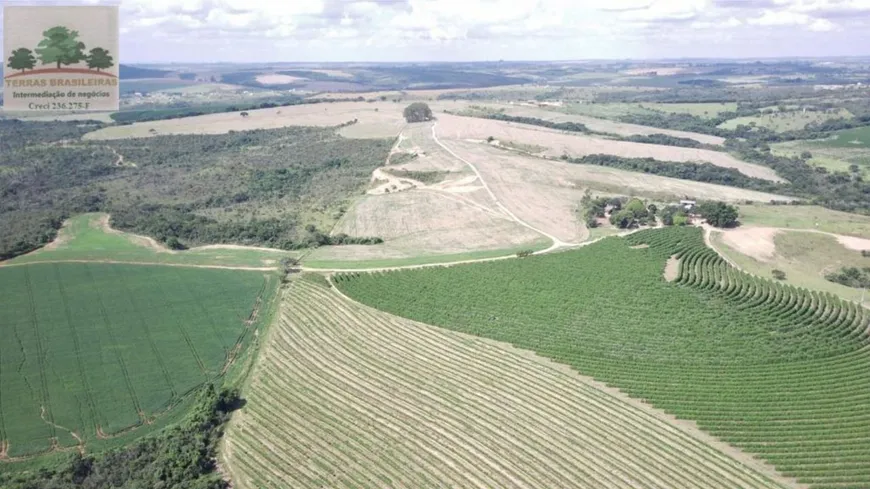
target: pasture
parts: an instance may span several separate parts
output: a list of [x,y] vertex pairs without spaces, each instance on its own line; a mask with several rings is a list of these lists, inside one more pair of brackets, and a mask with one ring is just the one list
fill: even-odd
[[277,277],[263,272],[99,263],[45,263],[0,267],[0,294],[4,301],[0,313],[0,359],[0,422],[1,458],[14,461],[27,456],[68,449],[91,450],[133,430],[141,435],[148,432],[154,423],[171,412],[195,389],[207,381],[218,381],[246,347],[274,293]]
[[[739,234],[742,229],[713,233],[711,245],[735,263],[740,269],[761,277],[771,277],[774,269],[783,271],[786,275],[785,283],[818,291],[831,293],[851,301],[860,301],[863,291],[826,280],[825,275],[846,266],[859,268],[870,267],[870,257],[864,257],[854,246],[849,247],[838,241],[836,236],[812,232],[798,231],[783,231],[767,228],[747,228],[747,236],[735,237],[735,233]],[[869,244],[870,240],[859,240]]]
[[764,127],[772,130],[776,132],[783,132],[804,129],[809,123],[818,123],[826,121],[830,119],[848,119],[852,117],[850,113],[844,109],[838,110],[826,111],[800,111],[774,112],[755,116],[741,117],[729,120],[724,122],[717,127],[732,130],[739,125],[749,125],[753,123],[759,127]]
[[724,103],[641,103],[639,107],[665,113],[678,114],[687,114],[704,118],[713,118],[724,112],[735,111],[738,104],[730,102]]
[[835,132],[829,139],[808,142],[812,146],[816,146],[826,148],[854,148],[865,149],[870,147],[870,126],[861,127]]
[[402,114],[403,105],[390,102],[369,103],[361,102],[341,102],[337,103],[310,104],[245,111],[249,115],[244,117],[238,112],[228,112],[156,121],[138,122],[128,125],[108,127],[86,134],[84,140],[107,140],[133,138],[143,138],[164,135],[195,134],[223,134],[233,131],[241,131],[257,129],[273,129],[291,126],[305,126],[328,127],[347,123],[356,119],[357,123],[343,128],[341,134],[350,138],[382,138],[395,137],[405,124]]
[[254,372],[245,407],[234,415],[223,444],[224,464],[237,488],[288,487],[303,489],[323,487],[392,488],[495,487],[576,488],[779,488],[793,485],[765,465],[704,435],[699,430],[542,358],[505,345],[398,318],[349,301],[328,286],[322,277],[303,277],[292,282]]
[[809,229],[848,236],[870,239],[870,216],[866,216],[823,208],[819,206],[798,205],[781,205],[753,204],[739,206],[739,219],[742,225],[748,226],[782,228],[797,230]]
[[[419,270],[339,274],[334,281],[340,290],[365,304],[402,317],[527,348],[684,419],[693,420],[707,433],[772,463],[782,474],[812,487],[866,487],[870,482],[866,456],[870,451],[870,420],[865,413],[870,390],[867,310],[829,294],[791,287],[736,271],[704,243],[698,227],[640,231],[625,238],[608,238],[579,250],[522,259]],[[666,281],[663,273],[669,260],[680,264],[673,282]]]
[[73,217],[65,222],[55,241],[42,248],[28,254],[9,260],[4,263],[13,264],[65,261],[98,261],[209,266],[222,267],[275,268],[280,260],[285,257],[296,257],[300,253],[265,248],[224,246],[216,245],[198,247],[182,251],[172,250],[150,238],[112,229],[109,224],[109,214],[89,213]]

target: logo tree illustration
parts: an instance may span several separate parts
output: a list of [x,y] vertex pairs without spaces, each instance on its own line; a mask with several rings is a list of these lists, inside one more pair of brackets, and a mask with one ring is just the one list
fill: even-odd
[[35,67],[36,61],[32,51],[26,48],[20,48],[13,51],[11,56],[9,57],[7,66],[13,69],[20,70],[23,72],[27,69],[32,69]]
[[98,47],[90,50],[90,53],[86,60],[88,68],[100,70],[112,67],[114,65],[112,56],[109,53],[109,51]]
[[84,52],[85,44],[77,40],[78,36],[78,31],[70,31],[67,27],[61,26],[55,26],[43,32],[44,39],[39,44],[36,51],[42,64],[47,64],[56,63],[59,70],[62,65],[69,65],[76,64],[86,59]]

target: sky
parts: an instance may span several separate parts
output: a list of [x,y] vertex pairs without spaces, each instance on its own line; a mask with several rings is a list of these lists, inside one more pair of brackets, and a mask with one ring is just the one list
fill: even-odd
[[[122,63],[258,62],[449,61],[720,58],[870,56],[870,0],[364,0],[122,0],[118,1],[82,0],[65,4],[120,4]],[[34,0],[15,4],[50,4],[58,2]]]

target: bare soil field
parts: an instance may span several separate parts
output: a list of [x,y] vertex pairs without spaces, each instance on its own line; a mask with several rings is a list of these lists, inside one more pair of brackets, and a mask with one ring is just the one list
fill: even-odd
[[267,85],[274,85],[287,84],[305,80],[305,78],[287,75],[277,74],[267,74],[263,75],[259,75],[256,77],[256,81],[262,84]]
[[213,114],[175,119],[134,123],[130,125],[108,127],[86,134],[83,138],[95,140],[152,137],[157,135],[178,134],[221,134],[234,130],[271,129],[290,126],[334,126],[357,119],[358,123],[342,128],[339,133],[348,138],[382,138],[395,137],[406,124],[401,113],[404,106],[390,103],[373,103],[342,102],[336,103],[310,104],[248,111],[249,117],[242,117],[239,112]]
[[725,153],[707,150],[608,140],[513,123],[486,119],[438,114],[438,136],[443,139],[485,139],[491,136],[497,139],[549,147],[547,154],[556,157],[566,154],[573,157],[580,157],[591,154],[609,154],[624,157],[640,158],[649,157],[664,161],[693,162],[706,162],[719,166],[733,168],[749,176],[775,181],[783,181],[772,169],[760,165],[743,162]]
[[[483,144],[459,140],[442,139],[443,143],[476,166],[492,189],[507,204],[511,201],[511,209],[523,219],[547,229],[554,234],[569,236],[580,223],[574,210],[586,188],[619,195],[634,195],[667,200],[673,200],[688,196],[698,199],[711,199],[733,202],[746,201],[794,200],[792,198],[731,187],[694,182],[591,165],[578,165],[556,160],[545,160],[526,156]],[[440,134],[440,122],[435,131]]]
[[663,275],[666,281],[671,282],[677,279],[679,275],[680,261],[676,256],[672,256],[667,260],[666,266],[664,270]]
[[352,236],[380,236],[386,241],[383,245],[326,247],[315,250],[308,258],[317,260],[366,260],[410,257],[424,255],[463,253],[473,251],[509,248],[532,242],[540,238],[538,234],[516,223],[506,216],[459,195],[436,191],[416,189],[402,192],[365,197],[350,209],[334,229],[332,233],[345,233]]
[[402,319],[352,302],[322,281],[303,276],[291,285],[256,364],[245,407],[233,414],[223,443],[222,464],[232,476],[234,486],[240,489],[266,487],[329,488],[544,488],[613,489],[638,487],[678,489],[771,488],[794,487],[769,467],[709,437],[689,423],[682,422],[558,364],[510,346]]
[[836,236],[839,243],[848,249],[852,250],[861,251],[865,251],[870,250],[870,239],[859,238],[848,236]]
[[[400,141],[396,148],[396,152],[391,160],[391,167],[413,171],[434,171],[457,172],[468,172],[469,170],[465,164],[450,155],[431,138],[431,123],[414,123],[406,126],[402,132]],[[410,155],[416,155],[416,157],[404,163],[394,163],[400,160],[397,156],[403,153]]]
[[722,240],[729,246],[741,253],[763,262],[767,262],[773,259],[776,251],[774,239],[779,230],[775,228],[754,227],[750,227],[727,230],[722,232]]
[[598,132],[607,132],[623,136],[640,135],[664,134],[676,137],[691,139],[705,144],[720,145],[724,144],[725,138],[689,132],[663,129],[633,124],[623,123],[580,115],[567,114],[543,108],[517,104],[505,105],[494,105],[488,104],[482,106],[495,109],[504,109],[505,114],[513,116],[532,117],[555,122],[571,122],[582,123],[592,130]]

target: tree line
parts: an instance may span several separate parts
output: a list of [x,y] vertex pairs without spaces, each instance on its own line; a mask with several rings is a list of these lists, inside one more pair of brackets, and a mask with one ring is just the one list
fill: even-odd
[[181,422],[164,430],[141,439],[125,447],[94,455],[84,455],[76,451],[60,464],[35,471],[18,473],[0,473],[0,487],[8,489],[106,489],[118,487],[131,488],[153,488],[226,489],[230,487],[218,471],[216,463],[218,444],[231,413],[244,403],[236,389],[219,389],[208,383],[197,395],[194,406]]

